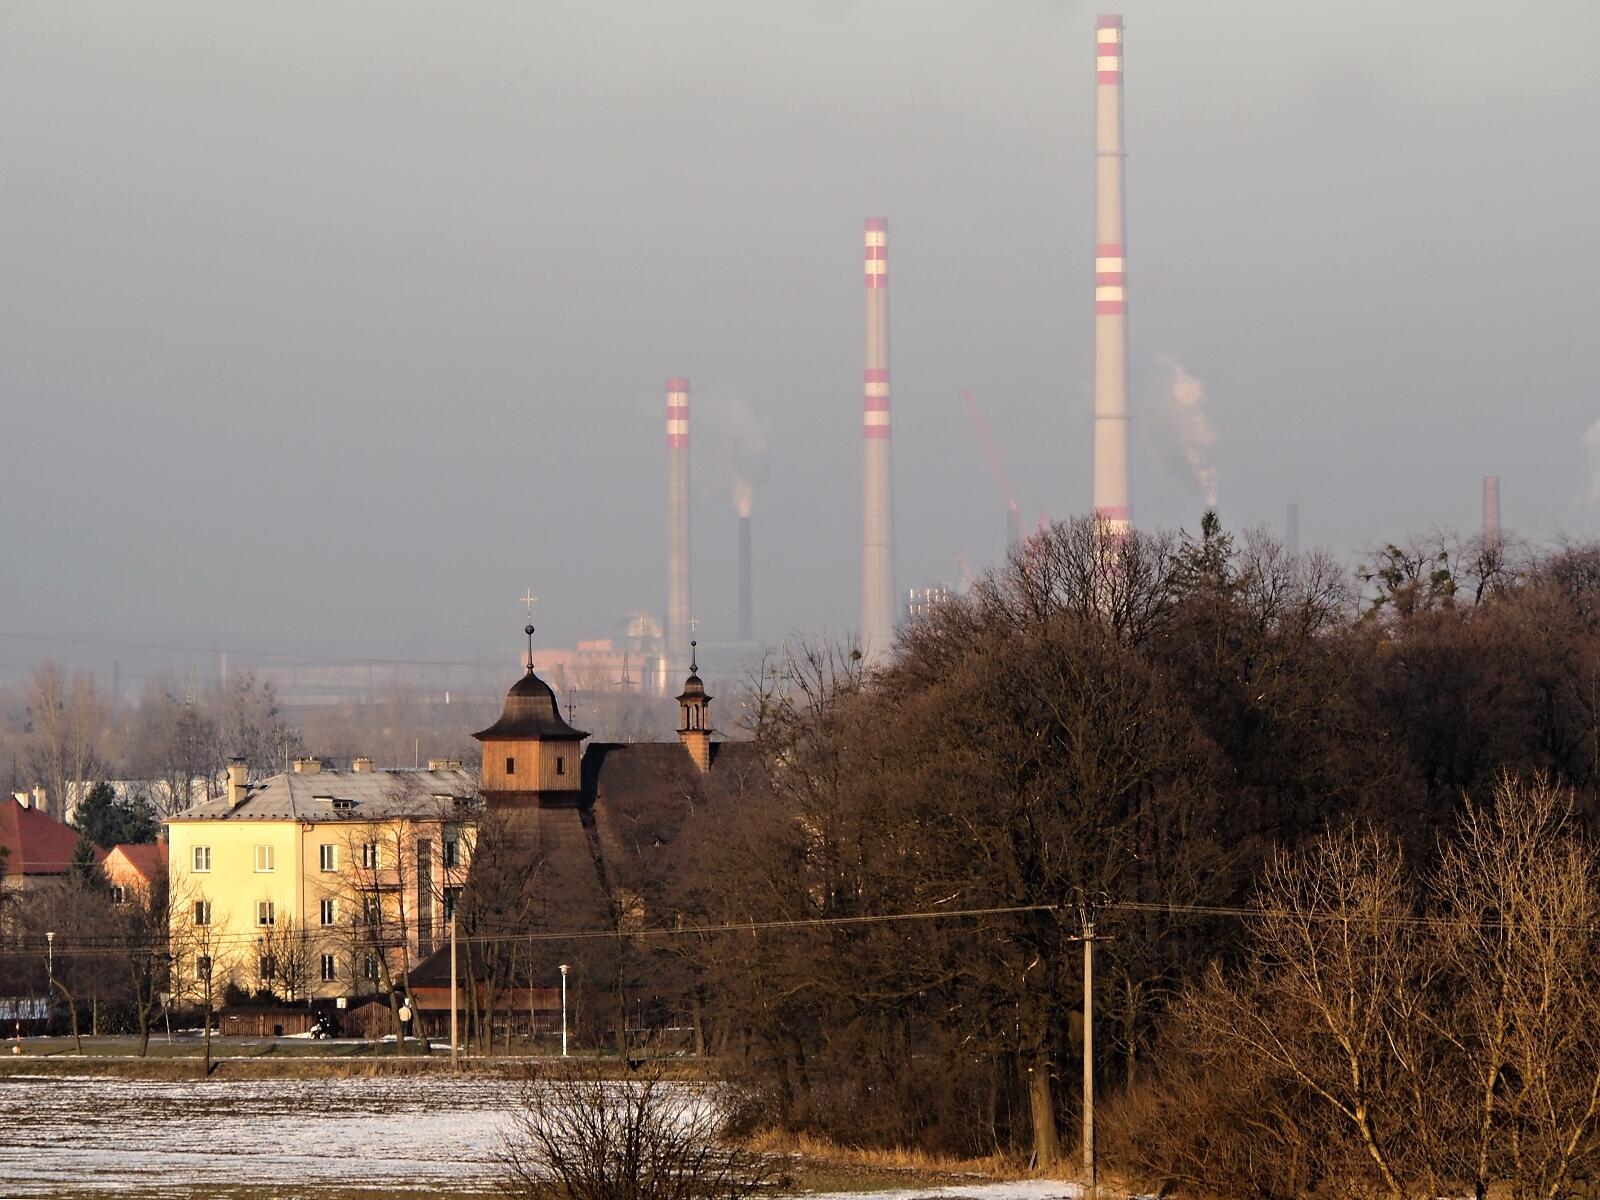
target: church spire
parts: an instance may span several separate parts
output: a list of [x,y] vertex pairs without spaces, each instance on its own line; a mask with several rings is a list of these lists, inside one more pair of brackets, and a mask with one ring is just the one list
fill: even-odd
[[698,768],[703,772],[709,770],[711,765],[712,729],[710,715],[711,698],[698,674],[697,655],[697,641],[691,640],[691,658],[690,673],[685,682],[683,691],[677,698],[680,708],[680,726],[678,731],[681,743],[686,747]]

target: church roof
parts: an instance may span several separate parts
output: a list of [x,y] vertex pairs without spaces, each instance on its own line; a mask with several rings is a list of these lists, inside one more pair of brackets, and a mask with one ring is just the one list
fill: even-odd
[[591,743],[582,759],[585,800],[591,807],[605,860],[618,881],[626,883],[640,872],[646,859],[672,844],[693,810],[708,804],[736,803],[743,793],[767,786],[764,763],[754,742],[723,741],[711,744],[711,770],[701,773],[687,749],[679,743]]
[[493,725],[472,735],[480,741],[507,740],[580,740],[589,736],[587,732],[576,729],[562,719],[553,691],[530,667],[527,672],[508,692],[501,716]]

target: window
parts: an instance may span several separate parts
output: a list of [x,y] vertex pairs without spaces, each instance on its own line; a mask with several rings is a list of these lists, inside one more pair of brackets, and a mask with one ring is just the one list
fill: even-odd
[[335,955],[330,954],[322,954],[320,958],[320,977],[323,982],[330,982],[336,980],[337,975]]
[[270,983],[277,975],[275,956],[270,955],[262,955],[259,962],[259,979],[263,984]]
[[196,957],[195,970],[195,979],[202,982],[208,980],[212,972],[212,958],[206,954]]
[[443,893],[443,916],[446,921],[452,920],[458,909],[462,892],[461,887],[446,887]]
[[515,757],[508,756],[505,760],[505,773],[512,776],[515,772]]
[[205,873],[211,871],[211,848],[207,846],[194,846],[192,852],[192,868],[194,872]]
[[258,926],[265,927],[275,926],[275,902],[270,900],[258,901],[257,910],[257,920]]
[[367,842],[362,845],[362,865],[363,869],[375,870],[379,868],[380,862],[379,844],[375,842]]
[[336,901],[331,898],[323,898],[320,903],[320,925],[325,926],[331,926],[336,924]]
[[126,888],[122,885],[112,885],[111,890],[111,895],[113,903],[117,905],[124,905],[128,903],[128,897]]
[[556,766],[556,776],[562,776],[565,774],[565,761],[563,756],[557,756],[555,764]]
[[194,901],[194,926],[210,926],[212,919],[212,906],[210,901],[204,900]]
[[451,835],[446,838],[443,843],[443,866],[448,869],[460,867],[460,842],[458,837]]
[[378,979],[378,965],[376,955],[369,953],[363,956],[363,977],[368,980],[374,981]]
[[337,871],[337,853],[336,846],[332,844],[322,844],[319,848],[319,856],[320,870],[325,873]]
[[363,903],[363,915],[365,923],[369,925],[378,925],[381,920],[381,908],[379,899],[374,896],[365,896]]
[[254,847],[255,873],[269,873],[274,871],[274,848],[269,845],[258,845]]

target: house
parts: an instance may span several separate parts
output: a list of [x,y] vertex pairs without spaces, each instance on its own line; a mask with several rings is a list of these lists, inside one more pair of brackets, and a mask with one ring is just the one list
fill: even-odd
[[478,789],[475,775],[456,764],[432,764],[426,769],[377,770],[370,759],[356,759],[350,770],[330,770],[308,758],[289,771],[252,783],[242,762],[230,763],[226,794],[169,818],[172,943],[182,981],[192,996],[231,982],[250,992],[265,988],[288,1000],[352,996],[384,991],[409,965],[432,953],[466,873]]
[[[0,885],[11,891],[32,890],[45,883],[65,877],[71,867],[79,836],[77,831],[57,820],[31,802],[25,803],[15,797],[0,800]],[[96,858],[104,860],[105,850],[95,847]]]
[[165,881],[168,871],[168,845],[163,842],[133,844],[119,844],[113,847],[104,860],[102,866],[112,890],[114,903],[125,903],[134,896],[141,894],[148,896],[158,881]]

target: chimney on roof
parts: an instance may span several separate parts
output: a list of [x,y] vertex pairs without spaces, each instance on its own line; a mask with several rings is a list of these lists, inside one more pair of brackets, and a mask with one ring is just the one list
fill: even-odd
[[48,798],[46,789],[41,785],[35,785],[32,790],[30,807],[34,809],[48,813]]
[[228,788],[228,798],[231,807],[236,807],[243,803],[248,794],[248,769],[245,760],[239,757],[234,757],[229,760],[227,768]]
[[322,766],[319,758],[303,757],[293,760],[293,770],[295,774],[304,774],[308,775],[320,773]]
[[354,773],[372,773],[375,769],[375,762],[371,757],[361,756],[353,759],[351,768]]

